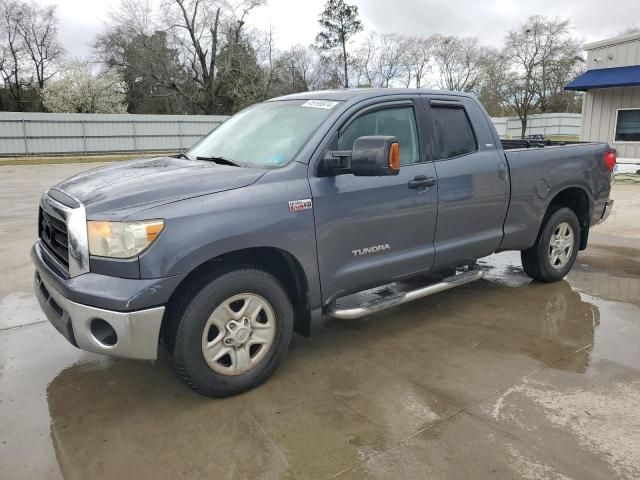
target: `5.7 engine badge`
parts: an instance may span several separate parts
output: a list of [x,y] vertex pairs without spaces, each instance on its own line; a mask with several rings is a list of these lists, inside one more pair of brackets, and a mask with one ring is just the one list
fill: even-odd
[[302,199],[300,200],[293,200],[288,202],[290,212],[296,212],[313,208],[312,199]]

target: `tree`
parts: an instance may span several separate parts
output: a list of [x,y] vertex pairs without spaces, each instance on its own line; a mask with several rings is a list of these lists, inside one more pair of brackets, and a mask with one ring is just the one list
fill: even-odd
[[501,95],[503,102],[515,112],[522,124],[521,135],[524,139],[527,126],[528,116],[536,111],[548,111],[550,98],[562,94],[562,89],[572,76],[577,65],[582,62],[579,43],[570,34],[569,20],[551,19],[539,16],[532,16],[516,29],[509,32],[506,38],[503,54],[505,61],[505,77]]
[[118,73],[123,80],[129,113],[154,113],[158,114],[187,113],[189,109],[184,93],[194,89],[188,83],[186,75],[180,63],[178,50],[170,45],[166,29],[157,21],[149,0],[122,0],[118,8],[110,12],[103,32],[97,36],[94,48],[98,58],[107,68]]
[[484,52],[480,66],[480,86],[478,92],[478,98],[488,112],[492,116],[503,116],[509,114],[509,106],[505,103],[504,98],[507,79],[506,71],[508,67],[508,63],[500,50],[488,48]]
[[25,53],[31,64],[32,70],[35,74],[35,81],[39,89],[44,88],[46,81],[56,73],[54,63],[60,59],[64,52],[57,39],[57,27],[56,6],[48,6],[42,7],[36,4],[32,3],[23,6],[19,21],[17,23],[17,31],[23,42]]
[[193,105],[203,113],[215,113],[217,102],[216,97],[219,87],[216,80],[219,54],[225,48],[234,48],[225,44],[230,41],[238,45],[249,14],[255,8],[263,4],[263,0],[246,0],[236,4],[231,4],[214,0],[164,0],[164,16],[168,21],[175,45],[179,51],[185,70],[196,87],[194,96],[190,99]]
[[636,24],[629,24],[621,33],[621,35],[628,35],[640,33],[640,25]]
[[127,97],[128,111],[132,113],[153,113],[157,114],[174,113],[189,113],[192,108],[191,101],[197,88],[190,80],[181,62],[179,49],[174,45],[165,25],[155,15],[150,0],[121,0],[119,7],[109,13],[104,31],[97,38],[94,48],[99,60],[108,68],[114,70],[120,74],[123,80]]
[[406,75],[406,87],[410,86],[413,81],[417,89],[423,87],[423,79],[431,70],[433,45],[434,41],[434,37],[409,37],[404,40],[403,58],[402,58]]
[[124,52],[123,58],[124,62],[120,67],[122,77],[125,83],[128,107],[129,113],[151,113],[170,114],[183,113],[187,111],[186,103],[183,92],[191,91],[178,59],[178,52],[168,44],[167,34],[163,31],[157,31],[150,35],[140,35],[130,38]]
[[273,57],[271,35],[268,34],[264,45],[260,45],[264,50],[266,64],[264,70],[259,66],[258,52],[254,46],[257,42],[245,34],[237,33],[234,28],[230,28],[227,33],[228,37],[218,56],[218,67],[216,73],[216,112],[223,114],[232,114],[241,109],[252,104],[266,99],[272,79]]
[[352,37],[363,29],[362,23],[358,18],[358,8],[354,5],[348,5],[342,0],[328,0],[323,11],[320,16],[319,23],[323,30],[316,36],[316,41],[322,50],[330,50],[340,46],[342,50],[342,60],[344,72],[344,87],[349,88],[347,44]]
[[67,64],[61,73],[60,78],[49,82],[41,92],[43,102],[46,108],[52,112],[91,113],[126,113],[125,95],[122,91],[120,78],[114,71],[108,71],[95,75],[91,70],[89,64],[77,61],[73,61]]
[[21,13],[21,4],[13,0],[2,0],[0,3],[0,73],[4,84],[13,100],[18,111],[22,111],[23,107],[22,100],[22,93],[25,82],[22,76],[22,68],[24,64],[25,52],[24,45],[20,37],[18,23]]
[[433,38],[432,54],[439,71],[438,87],[446,90],[472,92],[478,88],[480,77],[480,65],[482,57],[482,51],[477,45],[477,38],[461,38],[453,36],[444,36],[438,35]]
[[322,53],[319,58],[320,69],[319,74],[318,88],[323,89],[336,89],[344,86],[344,67],[342,55],[332,51],[323,51],[318,48]]
[[278,72],[281,83],[288,86],[283,89],[290,93],[314,90],[319,88],[322,72],[321,73],[320,57],[316,50],[299,45],[295,45],[290,50],[283,52],[278,56],[277,63],[279,67]]
[[398,35],[394,34],[381,34],[372,32],[356,55],[356,64],[359,77],[364,77],[367,85],[375,87],[383,87],[388,88],[393,81],[403,78],[406,74],[405,53],[407,45],[404,39]]
[[55,74],[55,63],[64,53],[57,40],[57,20],[54,6],[45,7],[19,0],[0,0],[0,78],[11,99],[11,106],[20,111],[27,109],[38,109],[39,105],[34,105],[29,108],[26,104],[25,95],[33,97],[29,90],[42,89],[46,81]]

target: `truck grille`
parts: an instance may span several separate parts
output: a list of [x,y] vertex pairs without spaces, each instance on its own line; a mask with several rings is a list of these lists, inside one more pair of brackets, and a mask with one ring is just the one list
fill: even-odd
[[67,226],[64,220],[55,217],[41,207],[39,214],[39,225],[38,234],[42,243],[50,254],[63,265],[68,271],[69,265],[69,252]]

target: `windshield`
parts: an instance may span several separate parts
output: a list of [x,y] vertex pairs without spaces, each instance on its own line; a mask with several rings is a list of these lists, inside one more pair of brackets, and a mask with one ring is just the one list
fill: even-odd
[[316,100],[291,100],[260,103],[235,114],[187,152],[190,157],[221,158],[243,165],[274,167],[282,166],[291,161],[311,135],[329,115],[338,103],[334,101]]

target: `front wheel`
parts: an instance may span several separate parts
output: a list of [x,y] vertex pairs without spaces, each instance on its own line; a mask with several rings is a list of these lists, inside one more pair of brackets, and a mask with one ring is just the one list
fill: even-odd
[[571,209],[562,207],[558,209],[547,217],[535,244],[530,248],[521,252],[521,258],[524,269],[528,276],[539,281],[552,282],[562,279],[572,268],[576,260],[580,242],[580,228],[578,220],[575,214]]
[[222,397],[236,394],[254,387],[266,380],[275,370],[288,348],[293,332],[293,308],[285,290],[273,276],[261,270],[242,268],[218,276],[202,287],[194,296],[184,310],[175,333],[172,362],[180,379],[197,392],[207,396]]

